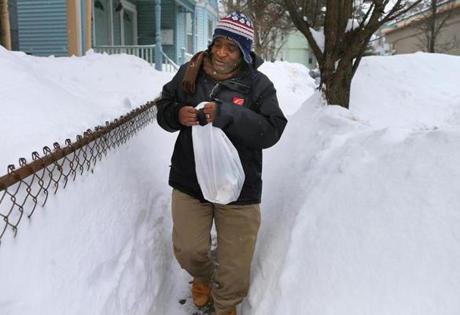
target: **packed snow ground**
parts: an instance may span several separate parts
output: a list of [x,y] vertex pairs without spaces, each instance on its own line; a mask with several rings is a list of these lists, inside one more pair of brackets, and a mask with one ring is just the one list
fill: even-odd
[[[282,107],[289,116],[289,123],[279,144],[265,151],[264,166],[263,220],[254,260],[250,295],[241,308],[244,315],[288,314],[304,315],[458,315],[460,310],[460,168],[457,163],[460,158],[460,58],[440,55],[415,54],[402,56],[364,58],[353,84],[351,110],[323,105],[303,67],[286,63],[264,64],[261,69],[275,82]],[[43,314],[103,314],[176,315],[189,314],[188,307],[177,302],[188,295],[188,276],[179,267],[172,256],[169,213],[170,189],[167,185],[169,160],[175,137],[153,123],[94,167],[94,174],[84,175],[50,198],[45,209],[38,209],[30,221],[24,220],[15,239],[8,232],[0,247],[0,314],[14,315]],[[44,145],[70,137],[122,114],[156,96],[172,74],[158,73],[142,61],[132,57],[90,54],[81,58],[39,58],[8,52],[0,47],[0,124],[1,140],[0,169]]]

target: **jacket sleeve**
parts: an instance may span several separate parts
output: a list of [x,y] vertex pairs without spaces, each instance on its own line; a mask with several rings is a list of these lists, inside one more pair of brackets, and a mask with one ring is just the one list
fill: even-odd
[[213,125],[222,129],[230,139],[242,144],[249,148],[256,149],[264,149],[273,146],[279,139],[285,128],[287,121],[279,106],[276,91],[271,81],[267,78],[263,77],[264,83],[262,86],[262,91],[256,99],[256,106],[255,110],[235,105],[228,102],[219,103],[217,116]]
[[167,131],[172,132],[179,130],[183,127],[179,122],[178,115],[179,109],[185,105],[178,102],[178,96],[177,92],[180,87],[185,69],[185,65],[183,65],[176,74],[171,81],[164,85],[162,91],[160,99],[156,102],[157,108],[157,121],[160,126]]

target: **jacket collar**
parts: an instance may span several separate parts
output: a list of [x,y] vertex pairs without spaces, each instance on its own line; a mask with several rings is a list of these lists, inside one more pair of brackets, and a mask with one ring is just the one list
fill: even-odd
[[254,53],[256,52],[251,52],[252,60],[253,60],[252,65],[253,69],[256,70],[264,63],[264,60],[256,54]]
[[[200,72],[204,72],[202,69],[202,65],[203,59],[205,55],[210,53],[209,47],[208,50],[199,52],[193,56],[191,60],[188,64],[184,76],[182,83],[182,87],[187,94],[195,94],[197,76]],[[230,85],[236,85],[241,89],[242,85],[245,86],[250,86],[250,82],[255,72],[264,62],[262,58],[261,58],[253,52],[251,52],[252,62],[251,64],[244,63],[240,73],[237,77],[227,80]]]

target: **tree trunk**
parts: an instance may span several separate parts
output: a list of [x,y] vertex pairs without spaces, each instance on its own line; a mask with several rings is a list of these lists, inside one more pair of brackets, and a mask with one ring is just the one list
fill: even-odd
[[432,0],[431,3],[431,15],[430,28],[429,33],[430,31],[428,52],[433,53],[435,53],[436,35],[437,12],[438,1],[436,0]]
[[8,0],[0,0],[0,21],[1,33],[0,44],[4,46],[6,49],[11,50],[11,38],[10,25],[8,9]]
[[[349,107],[351,83],[354,75],[366,50],[371,37],[381,26],[390,21],[394,20],[408,12],[418,5],[422,0],[407,1],[395,0],[393,4],[389,9],[384,8],[388,5],[389,0],[373,0],[366,10],[362,12],[364,6],[353,7],[357,3],[353,0],[318,0],[314,3],[309,0],[305,2],[300,2],[296,0],[283,0],[296,27],[303,33],[314,53],[319,65],[321,76],[320,88],[324,91],[328,104]],[[320,17],[324,26],[324,49],[317,43],[312,31],[316,18],[308,18],[301,8],[308,4],[315,4],[317,8],[324,6],[326,7],[324,18]],[[360,20],[355,28],[347,29],[347,23],[354,17]],[[322,12],[316,12],[317,16]]]
[[339,105],[348,109],[349,105],[350,97],[351,84],[353,76],[353,70],[352,61],[348,62],[342,59],[341,63],[347,62],[347,64],[343,64],[334,71],[333,69],[325,69],[324,79],[325,89],[325,94],[328,104],[333,105]]
[[254,26],[254,39],[253,43],[254,51],[259,55],[263,57],[264,52],[261,45],[260,40],[260,38],[257,26]]

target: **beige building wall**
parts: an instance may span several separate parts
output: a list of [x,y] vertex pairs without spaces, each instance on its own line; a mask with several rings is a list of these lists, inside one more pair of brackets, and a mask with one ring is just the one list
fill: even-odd
[[[67,0],[67,20],[68,42],[68,50],[69,56],[75,55],[76,56],[80,56],[87,50],[91,48],[91,44],[92,26],[91,28],[92,20],[92,4],[91,0],[85,0],[85,10],[83,13],[82,10],[81,1],[71,0]],[[82,40],[82,23],[85,23],[86,32],[85,36]],[[82,20],[82,16],[84,17]]]
[[0,1],[0,44],[2,44],[6,49],[11,50],[12,48],[11,35],[10,22],[8,6],[8,0],[6,0]]
[[81,32],[79,4],[73,0],[67,0],[67,20],[68,42],[68,52],[70,56],[74,55],[77,56],[81,55],[81,50],[79,44],[81,40],[80,35],[81,37]]
[[[413,21],[412,23],[400,24],[394,29],[386,30],[385,35],[386,41],[391,45],[391,49],[394,54],[398,54],[411,53],[419,51],[426,51],[426,40],[423,40],[424,36],[423,32],[419,28],[419,22]],[[436,48],[438,52],[456,55],[460,55],[460,3],[456,3],[454,8],[445,24],[437,38]],[[442,14],[440,18],[443,18]]]

